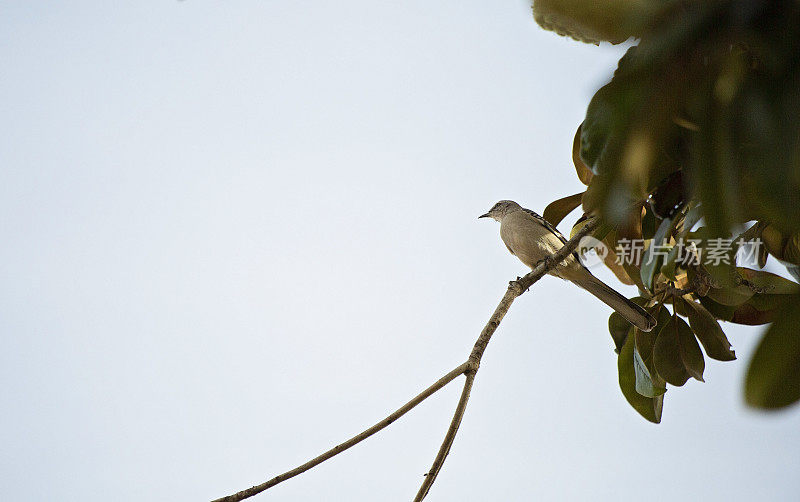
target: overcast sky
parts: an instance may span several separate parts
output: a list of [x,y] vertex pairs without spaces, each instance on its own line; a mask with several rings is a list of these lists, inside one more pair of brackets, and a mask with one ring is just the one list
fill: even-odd
[[[377,421],[464,360],[509,282],[526,270],[502,245],[495,222],[475,218],[506,197],[540,212],[550,200],[582,190],[569,161],[572,138],[594,91],[609,79],[623,48],[580,44],[537,28],[526,1],[413,1],[143,1],[0,2],[0,378],[0,467],[2,500],[62,501],[208,500],[257,484],[320,453]],[[571,284],[547,277],[514,304],[485,354],[462,428],[428,500],[795,500],[800,486],[800,410],[764,415],[745,409],[740,391],[747,362],[762,329],[724,326],[740,358],[730,363],[707,362],[704,385],[693,380],[667,392],[662,425],[649,424],[629,407],[618,388],[615,353],[606,325],[610,309]],[[363,444],[253,500],[410,500],[437,452],[460,391],[461,379]],[[636,294],[602,270],[599,275],[629,295]]]

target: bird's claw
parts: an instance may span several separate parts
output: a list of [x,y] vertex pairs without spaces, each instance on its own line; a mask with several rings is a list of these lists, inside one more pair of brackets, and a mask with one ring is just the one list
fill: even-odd
[[526,288],[523,290],[521,290],[521,282],[520,281],[524,278],[517,275],[516,280],[512,281],[509,282],[509,287],[516,289],[521,291],[520,294],[529,291],[530,287]]

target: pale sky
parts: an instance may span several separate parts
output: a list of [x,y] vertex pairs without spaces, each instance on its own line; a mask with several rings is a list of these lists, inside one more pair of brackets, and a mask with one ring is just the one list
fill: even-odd
[[[624,48],[581,44],[538,29],[524,1],[146,1],[0,2],[0,311],[1,499],[74,501],[208,500],[249,487],[303,462],[379,420],[462,361],[511,280],[527,271],[502,245],[495,222],[475,219],[497,200],[509,198],[540,212],[549,201],[582,190],[569,160],[573,135],[595,90],[608,80]],[[569,283],[546,277],[512,306],[485,355],[460,432],[428,500],[794,500],[800,486],[800,409],[765,415],[745,408],[740,386],[760,328],[724,326],[740,359],[726,364],[707,360],[705,382],[668,390],[661,425],[648,424],[625,402],[617,383],[616,357],[606,328],[609,308]],[[354,449],[253,499],[281,501],[334,500],[411,500],[435,456],[460,392],[460,379],[389,428]],[[597,274],[629,295],[636,294],[602,271]]]

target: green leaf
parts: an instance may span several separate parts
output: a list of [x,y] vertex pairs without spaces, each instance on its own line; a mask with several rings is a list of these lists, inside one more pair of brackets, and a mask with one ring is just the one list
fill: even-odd
[[760,294],[754,294],[744,305],[748,305],[760,311],[764,312],[773,311],[782,307],[789,297],[789,296],[782,294],[758,293]]
[[783,259],[783,250],[788,242],[788,237],[784,235],[785,230],[780,230],[774,225],[767,225],[762,231],[760,237],[762,241],[762,247],[766,248],[767,251],[775,257],[779,259]]
[[666,392],[666,386],[655,383],[653,378],[645,363],[642,359],[638,351],[634,347],[635,391],[644,396],[652,398],[662,395]]
[[723,305],[734,306],[738,306],[744,304],[753,297],[754,293],[751,289],[746,286],[741,285],[739,286],[735,286],[719,288],[713,288],[709,289],[707,296],[716,302]]
[[745,382],[745,398],[748,405],[758,408],[771,409],[784,407],[800,399],[800,337],[797,330],[800,325],[800,295],[794,295],[779,313],[778,317],[763,336],[750,362]]
[[[608,84],[599,89],[589,103],[581,132],[581,158],[595,175],[608,173],[603,172],[601,161],[604,156],[618,156],[620,147],[611,142],[615,137],[622,113],[618,108],[622,108],[621,104],[624,100],[616,93],[613,84]],[[593,178],[591,184],[594,185],[599,182],[598,178]]]
[[704,382],[703,375],[705,367],[704,357],[697,339],[694,333],[688,324],[680,318],[676,318],[680,321],[678,330],[679,336],[680,348],[680,353],[685,367],[689,374],[698,381]]
[[774,321],[776,314],[776,310],[759,310],[749,303],[746,303],[735,308],[736,310],[733,315],[731,322],[744,325],[762,325]]
[[[649,332],[645,332],[638,329],[634,330],[635,346],[638,352],[642,355],[643,359],[650,369],[653,370],[652,361],[652,356],[653,350],[658,334],[670,321],[671,315],[668,309],[660,304],[650,309],[645,309],[657,319],[657,325]],[[645,308],[645,305],[639,301],[639,297],[635,297],[634,302]]]
[[736,277],[735,266],[736,244],[731,237],[725,239],[714,237],[711,231],[710,227],[700,227],[699,229],[688,234],[688,239],[699,239],[698,247],[703,268],[709,275],[715,279],[719,287],[730,287],[736,285],[735,279]]
[[653,353],[653,359],[656,370],[660,376],[673,385],[682,386],[691,376],[703,382],[702,375],[704,368],[704,362],[701,350],[693,333],[688,325],[680,317],[674,316],[668,325],[661,330],[656,340]]
[[642,239],[648,240],[653,238],[657,230],[659,221],[648,204],[645,208],[645,213],[642,218]]
[[655,423],[660,423],[662,414],[664,396],[660,395],[652,398],[644,396],[636,391],[636,371],[634,365],[634,338],[629,336],[625,342],[618,356],[618,369],[619,385],[624,396],[631,406],[641,415],[649,421]]
[[638,329],[634,329],[634,337],[636,350],[649,365],[651,364],[653,348],[659,328],[657,324],[653,331],[647,332]]
[[583,192],[565,197],[552,202],[546,207],[542,215],[545,220],[555,227],[571,212],[581,204]]
[[[581,130],[581,140],[580,157],[595,175],[602,174],[610,174],[601,167],[604,156],[617,157],[621,154],[620,138],[621,130],[628,119],[630,104],[639,100],[628,95],[628,88],[624,88],[613,81],[600,88],[590,100]],[[629,49],[620,61],[620,67],[626,58],[630,59],[635,51],[635,47]],[[618,162],[610,162],[608,168],[614,167]],[[593,178],[592,186],[600,180]]]
[[671,281],[676,281],[676,259],[678,255],[679,246],[675,246],[671,248],[660,269],[661,273]]
[[741,267],[737,267],[737,271],[741,277],[759,289],[763,289],[766,293],[777,294],[795,294],[800,292],[800,285],[790,280],[775,274],[765,271],[755,270]]
[[632,326],[623,316],[615,311],[610,316],[608,322],[608,328],[615,345],[615,351],[618,355],[628,336]]
[[696,205],[688,210],[683,220],[682,225],[681,236],[685,238],[689,232],[691,232],[694,226],[699,222],[702,217],[702,205]]
[[596,44],[600,42],[621,43],[631,37],[641,36],[655,14],[662,6],[662,2],[654,0],[606,0],[600,9],[593,0],[534,0],[533,5],[534,20],[543,28],[564,36],[568,36],[582,42]]
[[788,264],[786,265],[785,265],[787,270],[796,280],[800,281],[800,266],[792,264]]
[[573,163],[576,169],[576,173],[580,181],[586,186],[590,185],[592,179],[594,175],[590,168],[583,161],[580,156],[582,123],[578,128],[574,137],[572,155]]
[[641,280],[641,271],[639,267],[628,260],[624,258],[622,265],[623,268],[634,284],[642,290],[645,290],[644,285]]
[[[647,332],[634,328],[634,357],[637,381],[637,391],[648,397],[653,397],[662,394],[666,391],[666,383],[655,370],[653,363],[653,349],[658,333],[669,321],[671,317],[669,311],[661,303],[647,309],[647,300],[642,297],[636,297],[631,300],[645,309],[657,319],[657,323],[653,331]],[[636,367],[640,363],[644,369]]]
[[676,386],[682,386],[691,377],[685,368],[678,350],[679,345],[678,338],[677,317],[673,317],[665,327],[660,331],[655,344],[653,354],[653,358],[654,366],[658,374],[667,382]]
[[[623,257],[619,256],[616,252],[618,240],[617,240],[616,231],[611,231],[602,241],[607,247],[607,254],[604,259],[604,263],[614,274],[621,283],[628,285],[637,284],[629,275],[623,263]],[[639,279],[639,275],[635,275],[636,279]]]
[[800,232],[794,232],[787,240],[786,244],[783,249],[783,260],[792,264],[800,264]]
[[652,290],[654,277],[656,273],[660,270],[660,264],[663,260],[663,256],[654,254],[656,246],[663,246],[667,240],[667,236],[669,231],[672,226],[672,219],[666,218],[660,224],[650,244],[643,254],[641,268],[641,278],[644,285],[648,290]]
[[736,306],[730,306],[721,304],[713,300],[707,296],[698,297],[700,302],[715,318],[730,322],[736,310]]
[[683,306],[690,323],[691,328],[704,347],[706,354],[711,358],[722,361],[727,361],[736,359],[735,353],[732,349],[729,341],[714,316],[702,305],[692,301],[680,300]]
[[735,182],[736,176],[732,171],[732,162],[728,162],[729,158],[719,159],[732,150],[729,136],[721,133],[726,130],[725,124],[720,122],[719,113],[713,104],[714,99],[706,99],[694,113],[698,117],[702,117],[701,128],[692,144],[693,150],[690,156],[691,162],[690,170],[693,174],[693,184],[702,202],[703,216],[710,234],[715,237],[727,236],[730,229],[739,216],[738,193]]
[[[743,87],[731,107],[731,121],[736,124],[732,131],[732,139],[736,149],[731,152],[739,165],[738,180],[730,179],[742,193],[742,201],[751,205],[751,219],[761,219],[769,221],[790,231],[800,229],[800,180],[797,176],[797,153],[800,148],[800,123],[796,112],[800,95],[800,77],[794,47],[775,42],[755,50],[768,54],[771,64],[767,74],[757,73],[759,78],[751,78],[749,85]],[[798,6],[796,2],[775,4],[790,11],[777,12],[776,19],[761,26],[758,38],[767,35],[788,41],[797,39],[797,16]]]

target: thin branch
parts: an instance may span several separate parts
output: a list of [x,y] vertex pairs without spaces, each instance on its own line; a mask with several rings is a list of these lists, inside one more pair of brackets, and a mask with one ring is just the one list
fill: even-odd
[[368,429],[311,460],[264,483],[225,497],[217,499],[211,502],[237,502],[257,494],[279,483],[302,473],[366,439],[389,425],[446,385],[461,374],[467,374],[463,390],[447,433],[431,468],[414,501],[421,501],[427,494],[441,469],[453,443],[465,411],[474,380],[484,352],[492,336],[515,299],[525,292],[548,272],[566,259],[578,247],[580,240],[599,226],[599,218],[587,220],[578,233],[553,255],[541,261],[525,276],[509,283],[508,289],[475,343],[467,361],[457,367],[396,411]]
[[662,295],[675,297],[676,296],[681,297],[691,293],[695,293],[696,289],[691,283],[688,288],[678,288],[674,286],[670,281],[669,283],[665,283],[653,291],[653,298]]
[[447,433],[431,468],[425,475],[423,483],[413,501],[418,502],[422,501],[429,491],[442,467],[456,436],[467,405],[477,370],[467,372],[462,394],[455,411],[454,416],[448,429]]
[[494,333],[515,299],[526,291],[549,271],[569,257],[579,245],[581,239],[598,227],[601,222],[597,217],[588,221],[575,236],[553,255],[538,263],[531,272],[516,281],[511,281],[505,294],[478,338],[467,361],[470,365],[462,394],[447,433],[431,468],[428,472],[414,500],[420,502],[425,498],[442,467],[453,443],[465,411],[475,376],[479,368],[483,354]]
[[397,410],[373,426],[348,440],[334,447],[315,458],[291,470],[277,476],[266,482],[228,496],[217,499],[211,502],[237,502],[255,495],[286,480],[298,475],[312,468],[330,458],[346,450],[380,431],[392,423],[469,369],[469,363],[465,362],[455,368]]

